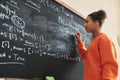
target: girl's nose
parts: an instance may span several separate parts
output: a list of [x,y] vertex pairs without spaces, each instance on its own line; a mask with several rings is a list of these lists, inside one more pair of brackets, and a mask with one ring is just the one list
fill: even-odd
[[84,27],[86,27],[86,23],[85,22]]

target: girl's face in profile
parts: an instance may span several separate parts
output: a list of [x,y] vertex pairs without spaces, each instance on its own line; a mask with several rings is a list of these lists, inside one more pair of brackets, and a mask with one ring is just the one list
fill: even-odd
[[85,25],[84,23],[85,28],[88,33],[93,32],[97,29],[97,21],[93,21],[90,16],[87,16],[86,20],[85,21]]

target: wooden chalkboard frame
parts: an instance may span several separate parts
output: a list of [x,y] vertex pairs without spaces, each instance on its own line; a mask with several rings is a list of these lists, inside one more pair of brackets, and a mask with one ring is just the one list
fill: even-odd
[[55,1],[64,7],[71,11],[75,14],[79,16],[80,17],[85,20],[85,16],[80,13],[76,10],[71,7],[62,1],[60,0],[53,0]]

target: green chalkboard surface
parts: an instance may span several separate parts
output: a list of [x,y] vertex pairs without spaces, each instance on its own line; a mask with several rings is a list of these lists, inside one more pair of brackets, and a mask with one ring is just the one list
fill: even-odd
[[10,77],[19,78],[33,78],[38,77],[43,78],[48,75],[53,76],[54,76],[56,80],[83,80],[83,67],[84,63],[82,62],[79,54],[77,48],[77,42],[75,36],[74,37],[75,32],[80,32],[82,35],[83,40],[85,43],[86,47],[87,47],[90,41],[90,37],[91,35],[86,32],[83,26],[85,21],[84,18],[78,15],[59,3],[53,0],[0,0],[0,77],[5,77],[12,78]]

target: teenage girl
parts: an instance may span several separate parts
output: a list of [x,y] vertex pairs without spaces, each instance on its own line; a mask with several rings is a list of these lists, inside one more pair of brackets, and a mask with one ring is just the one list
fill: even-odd
[[90,43],[89,47],[86,49],[83,42],[82,43],[82,39],[81,36],[79,32],[76,32],[75,35],[77,39],[78,43],[78,49],[80,53],[81,57],[82,55],[82,59],[85,63],[84,68],[84,80],[117,80],[118,74],[118,66],[116,50],[114,45],[110,38],[105,34],[101,32],[101,29],[103,24],[106,17],[106,14],[104,10],[100,10],[95,12],[94,12],[90,14],[86,17],[85,24],[85,28],[88,33],[92,33],[93,37],[93,38]]

